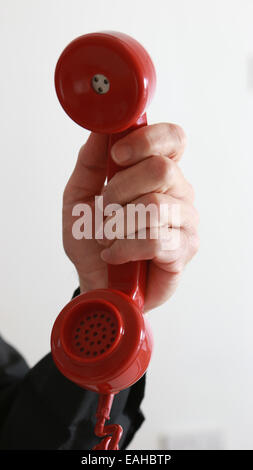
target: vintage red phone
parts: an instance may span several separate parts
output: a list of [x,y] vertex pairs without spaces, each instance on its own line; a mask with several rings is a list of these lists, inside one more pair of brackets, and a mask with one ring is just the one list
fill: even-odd
[[[118,266],[108,265],[108,288],[95,290],[79,295],[66,305],[56,319],[51,333],[51,350],[54,361],[59,370],[68,378],[83,388],[97,392],[99,396],[95,434],[103,439],[94,449],[103,449],[116,450],[122,434],[122,427],[116,424],[105,425],[105,421],[109,419],[114,394],[129,387],[141,378],[147,369],[151,356],[153,344],[152,335],[149,324],[143,314],[147,261],[137,261]],[[58,98],[65,112],[78,124],[84,128],[95,132],[109,135],[108,144],[108,180],[121,168],[115,164],[111,157],[111,147],[119,139],[136,128],[147,124],[145,111],[154,93],[156,81],[155,70],[151,58],[139,42],[124,33],[110,31],[102,31],[81,36],[71,42],[63,51],[57,63],[55,73],[55,87]]]

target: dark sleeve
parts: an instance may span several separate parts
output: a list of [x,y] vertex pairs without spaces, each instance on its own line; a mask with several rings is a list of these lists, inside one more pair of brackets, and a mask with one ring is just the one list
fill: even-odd
[[[30,369],[19,353],[0,338],[0,449],[24,449],[29,450],[64,449],[89,450],[101,440],[94,435],[95,417],[98,399],[98,395],[94,392],[83,390],[63,376],[56,367],[49,352],[36,366]],[[122,425],[124,430],[120,445],[120,449],[125,449],[143,422],[144,417],[140,409],[140,405],[144,396],[145,382],[145,375],[136,384],[116,395],[113,403],[110,422]],[[78,296],[78,289],[74,294]]]

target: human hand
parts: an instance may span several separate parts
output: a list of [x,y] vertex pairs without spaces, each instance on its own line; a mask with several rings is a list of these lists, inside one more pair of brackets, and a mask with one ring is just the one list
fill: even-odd
[[[175,291],[185,266],[198,250],[198,237],[197,233],[198,215],[194,205],[194,192],[192,187],[185,179],[177,163],[183,154],[185,143],[185,135],[180,126],[166,123],[161,123],[143,127],[135,130],[116,143],[112,149],[112,156],[118,165],[122,166],[122,170],[113,176],[103,191],[104,204],[117,203],[122,206],[126,217],[127,204],[154,204],[159,214],[161,205],[174,206],[180,210],[180,221],[174,226],[171,210],[166,216],[166,220],[161,216],[159,220],[159,227],[173,227],[169,232],[169,245],[164,245],[164,233],[161,229],[158,237],[153,239],[149,236],[152,225],[151,219],[142,227],[138,227],[139,230],[146,230],[147,237],[139,239],[137,231],[134,238],[129,239],[125,232],[125,238],[112,240],[98,240],[96,238],[76,240],[72,233],[73,218],[72,211],[74,206],[81,203],[88,204],[94,214],[94,198],[102,193],[106,176],[106,165],[108,136],[91,133],[86,143],[80,150],[76,166],[65,188],[63,199],[63,242],[66,253],[74,264],[79,275],[81,292],[107,287],[107,263],[118,264],[144,259],[149,260],[148,276],[146,281],[145,312],[167,301]],[[131,152],[126,159],[123,159],[123,144],[127,144]]]

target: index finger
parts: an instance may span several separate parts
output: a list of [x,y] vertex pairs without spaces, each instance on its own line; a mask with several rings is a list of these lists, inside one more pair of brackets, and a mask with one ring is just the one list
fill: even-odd
[[177,161],[181,158],[186,144],[186,137],[182,128],[176,124],[166,123],[159,123],[136,129],[123,138],[116,142],[111,149],[112,157],[117,164],[124,166],[131,165],[151,156],[164,156]]

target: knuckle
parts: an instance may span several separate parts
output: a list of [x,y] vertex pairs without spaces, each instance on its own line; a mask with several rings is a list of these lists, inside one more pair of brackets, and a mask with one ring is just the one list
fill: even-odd
[[120,179],[121,181],[122,175],[119,174],[121,173],[116,173],[110,181],[108,182],[106,190],[107,196],[109,193],[110,197],[110,200],[116,203],[121,200],[122,195],[122,191],[123,185],[122,186]]
[[159,156],[155,156],[157,157],[151,157],[150,160],[149,165],[149,169],[148,169],[151,173],[153,178],[158,184],[160,186],[168,185],[167,184],[170,179],[172,175],[173,170],[173,166],[171,160],[165,157]]
[[192,255],[194,255],[198,252],[200,243],[199,237],[197,233],[197,232],[193,234],[190,239],[190,243],[191,251]]
[[193,215],[194,225],[197,227],[199,224],[200,219],[198,210],[197,210],[195,206],[192,206]]
[[157,208],[160,209],[161,202],[161,198],[159,193],[151,193],[149,196],[148,200],[148,204],[151,204]]
[[165,134],[166,135],[167,131],[167,127],[166,123],[157,123],[159,124],[154,124],[150,126],[146,127],[145,137],[146,139],[145,144],[146,142],[146,150],[149,154],[150,155],[158,155],[156,156],[162,155],[162,146],[164,139]]
[[191,204],[186,204],[187,218],[190,227],[195,231],[199,224],[199,214],[196,208],[196,207]]
[[80,148],[78,152],[78,159],[80,160],[82,157],[82,155],[85,150],[87,146],[86,147],[86,143],[84,143]]
[[191,183],[188,182],[187,189],[187,195],[189,199],[190,199],[193,203],[195,199],[195,191]]
[[152,226],[162,226],[163,224],[167,224],[168,220],[168,210],[169,204],[164,202],[164,199],[161,198],[161,194],[157,193],[152,193],[150,198],[150,202],[149,204],[153,211],[150,215],[150,222]]
[[184,269],[184,264],[181,259],[178,259],[174,261],[170,267],[170,272],[175,276],[180,277]]
[[183,151],[186,145],[186,139],[187,141],[186,135],[182,127],[176,124],[168,124],[169,126],[169,130],[170,134],[172,134],[180,150]]
[[162,242],[160,238],[150,239],[149,241],[151,248],[153,258],[154,257],[158,256],[161,251],[162,247]]
[[143,131],[142,137],[143,141],[143,147],[144,145],[146,155],[150,155],[150,154],[154,153],[155,141],[155,140],[153,137],[152,132],[150,132],[150,128],[149,127],[145,127]]

